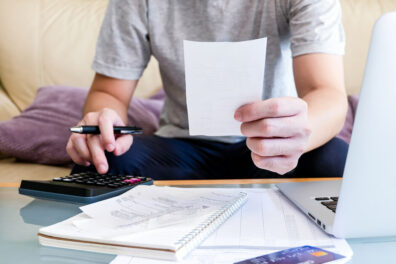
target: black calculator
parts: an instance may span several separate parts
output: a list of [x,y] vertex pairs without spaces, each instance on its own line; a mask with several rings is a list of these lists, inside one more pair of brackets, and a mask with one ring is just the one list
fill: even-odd
[[104,174],[100,174],[92,172],[83,172],[61,177],[46,181],[22,180],[19,190],[20,194],[31,196],[37,198],[66,201],[78,203],[90,203],[116,196],[130,189],[142,184],[151,185],[154,181],[150,178],[138,176],[128,175]]

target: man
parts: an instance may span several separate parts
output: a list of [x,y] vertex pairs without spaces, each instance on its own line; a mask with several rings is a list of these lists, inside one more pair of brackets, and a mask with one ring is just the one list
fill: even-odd
[[[252,178],[263,177],[305,177],[342,176],[348,144],[333,138],[343,126],[347,107],[343,76],[344,31],[342,27],[340,6],[338,0],[160,0],[110,0],[99,38],[93,68],[97,72],[84,108],[84,118],[78,125],[99,125],[102,135],[71,135],[66,149],[76,164],[72,172],[96,169],[100,173],[138,174],[156,179]],[[202,41],[242,41],[268,37],[267,56],[263,100],[242,106],[235,113],[234,118],[241,122],[241,132],[247,138],[235,137],[189,137],[186,105],[183,51],[183,40]],[[134,136],[126,135],[115,138],[112,129],[113,125],[123,125],[127,123],[127,107],[140,77],[152,54],[159,62],[166,98],[159,129],[155,136]]]

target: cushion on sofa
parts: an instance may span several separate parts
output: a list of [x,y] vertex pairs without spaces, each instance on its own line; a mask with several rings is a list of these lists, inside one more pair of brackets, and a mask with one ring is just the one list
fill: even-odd
[[11,118],[20,114],[20,110],[17,107],[11,100],[5,92],[1,86],[0,87],[0,121],[3,121],[8,120]]
[[355,117],[356,112],[359,99],[359,95],[352,95],[348,96],[348,110],[346,118],[346,120],[342,129],[338,135],[336,136],[339,138],[343,140],[349,144],[350,142],[351,137],[354,123]]
[[[8,121],[0,122],[0,152],[17,158],[21,160],[45,164],[66,164],[71,163],[71,159],[67,154],[65,148],[70,135],[69,128],[77,124],[82,116],[83,107],[88,91],[87,89],[81,88],[57,86],[52,87],[40,87],[33,103],[19,115]],[[131,102],[128,112],[128,119],[130,124],[136,125],[142,127],[145,134],[153,134],[158,128],[159,115],[163,105],[164,93],[161,91],[149,99],[134,98]]]
[[[0,78],[8,95],[18,108],[23,110],[33,102],[38,87],[50,85],[65,85],[77,87],[86,87],[90,85],[95,73],[90,67],[95,53],[96,42],[108,0],[17,0],[0,0]],[[157,60],[152,58],[139,82],[134,97],[147,98],[159,90],[162,86]]]

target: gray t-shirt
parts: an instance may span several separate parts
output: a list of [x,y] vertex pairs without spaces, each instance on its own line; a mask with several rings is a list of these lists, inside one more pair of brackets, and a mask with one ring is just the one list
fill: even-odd
[[[297,96],[292,69],[292,57],[310,53],[344,54],[345,39],[341,18],[341,8],[338,0],[169,0],[110,0],[97,43],[96,55],[92,67],[98,73],[118,79],[139,80],[152,54],[158,61],[166,98],[160,121],[160,128],[156,135],[168,137],[188,137],[188,120],[186,104],[183,40],[214,42],[219,41],[242,41],[268,37],[263,99],[287,96]],[[241,139],[236,137],[216,137],[210,139],[226,142],[235,142]]]

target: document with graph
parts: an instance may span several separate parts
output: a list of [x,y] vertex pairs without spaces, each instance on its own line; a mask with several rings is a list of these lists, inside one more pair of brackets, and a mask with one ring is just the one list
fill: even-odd
[[[288,248],[309,245],[325,249],[346,256],[350,258],[353,254],[351,249],[344,239],[339,239],[329,236],[316,226],[278,191],[274,189],[237,189],[248,194],[249,199],[246,204],[208,238],[196,249],[180,263],[192,264],[193,263],[231,263],[273,252]],[[149,259],[118,256],[111,264],[160,264],[171,263]]]

